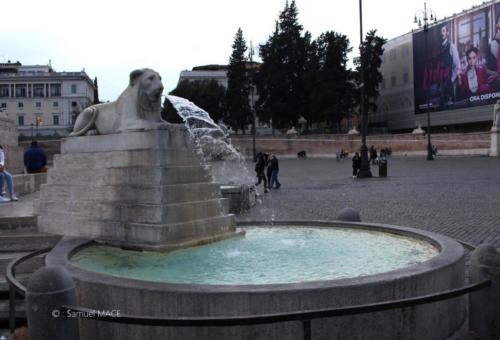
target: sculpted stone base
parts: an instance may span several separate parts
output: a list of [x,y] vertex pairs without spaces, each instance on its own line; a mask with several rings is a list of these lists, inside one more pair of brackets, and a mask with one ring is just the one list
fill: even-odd
[[493,157],[499,157],[500,155],[500,129],[494,126],[491,130],[491,143],[490,156]]
[[38,226],[42,231],[68,236],[91,238],[126,247],[156,250],[168,250],[232,236],[235,232],[235,217],[227,213],[226,200],[221,198],[220,191],[203,166],[188,132],[176,125],[172,125],[168,129],[132,132],[116,134],[66,138],[61,145],[62,154],[55,157],[53,169],[49,172],[46,185],[41,187],[41,199],[37,202]]

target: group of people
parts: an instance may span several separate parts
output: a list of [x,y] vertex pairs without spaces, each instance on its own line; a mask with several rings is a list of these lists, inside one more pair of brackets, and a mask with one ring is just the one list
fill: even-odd
[[385,159],[386,157],[391,155],[392,153],[392,149],[391,147],[387,147],[381,148],[380,152],[378,154],[376,149],[373,144],[369,149],[369,160],[373,165],[378,164],[379,160],[383,158]]
[[[18,201],[18,198],[15,193],[12,174],[6,169],[5,162],[5,153],[3,148],[0,144],[0,203],[14,201]],[[39,173],[47,171],[46,165],[47,163],[46,156],[43,150],[39,147],[37,142],[33,141],[30,146],[30,147],[24,154],[24,163],[27,173]],[[8,192],[4,191],[4,181],[6,184]]]
[[271,154],[259,152],[256,157],[256,164],[255,166],[256,176],[258,180],[256,186],[263,182],[264,188],[264,193],[268,193],[268,188],[271,189],[273,188],[278,189],[282,186],[278,179],[279,168],[279,164],[278,160],[274,154]]

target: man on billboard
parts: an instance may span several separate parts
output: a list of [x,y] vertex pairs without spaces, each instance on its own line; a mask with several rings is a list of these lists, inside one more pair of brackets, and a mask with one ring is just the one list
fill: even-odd
[[491,53],[495,59],[496,61],[496,72],[500,73],[500,55],[499,51],[500,33],[500,14],[497,18],[495,28],[495,33],[492,40],[490,42],[490,49]]
[[440,59],[442,63],[450,72],[447,78],[442,80],[443,81],[441,89],[441,99],[442,105],[452,105],[455,97],[455,85],[458,77],[460,73],[460,60],[458,52],[456,45],[451,42],[449,35],[449,27],[445,25],[441,27],[441,35],[442,39],[440,51]]
[[458,80],[461,94],[465,97],[468,97],[474,95],[487,93],[491,91],[491,89],[488,80],[488,76],[485,66],[477,66],[478,55],[479,55],[477,47],[471,47],[466,51],[467,67],[463,72],[459,74]]

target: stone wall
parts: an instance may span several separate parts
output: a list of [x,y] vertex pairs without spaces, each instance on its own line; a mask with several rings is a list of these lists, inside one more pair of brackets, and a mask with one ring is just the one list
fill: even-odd
[[[361,145],[361,136],[343,135],[315,135],[311,136],[286,137],[280,136],[259,136],[256,140],[256,150],[268,152],[283,156],[296,156],[298,151],[305,150],[308,156],[335,156],[336,152],[343,149],[351,154],[359,149]],[[481,133],[431,134],[431,143],[436,145],[440,154],[459,155],[487,155],[490,147],[490,132],[479,132]],[[424,135],[404,134],[387,134],[385,135],[367,135],[367,146],[373,145],[379,150],[383,147],[390,147],[395,154],[417,154],[426,152],[428,138]],[[252,136],[231,136],[231,142],[246,156],[251,157],[253,150]]]
[[16,127],[14,121],[8,118],[0,113],[0,145],[2,145],[4,149],[6,160],[6,167],[8,171],[14,174],[23,172],[23,149],[18,146],[18,140],[17,136]]

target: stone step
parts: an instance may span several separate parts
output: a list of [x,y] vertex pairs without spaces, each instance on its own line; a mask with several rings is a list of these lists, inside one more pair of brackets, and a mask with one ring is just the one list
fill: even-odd
[[28,216],[6,217],[0,217],[0,232],[12,231],[16,231],[20,230],[25,231],[36,230],[37,220],[36,216]]
[[[44,255],[39,255],[24,262],[16,267],[16,274],[28,273],[32,273],[44,265]],[[5,273],[8,264],[12,261],[29,253],[30,252],[12,252],[8,253],[0,253],[0,273]]]
[[131,204],[139,202],[145,204],[179,203],[197,200],[207,200],[221,198],[219,184],[208,182],[197,183],[145,186],[123,185],[107,185],[100,187],[96,187],[89,191],[87,185],[66,185],[54,184],[42,186],[43,197],[50,197],[65,201],[89,201],[112,202],[118,201]]
[[85,185],[89,188],[100,187],[106,185],[158,185],[181,184],[207,182],[213,182],[207,170],[200,166],[170,166],[168,167],[130,167],[99,169],[90,169],[83,167],[80,169],[60,169],[49,172],[48,177],[48,185],[56,184],[65,185]]
[[12,252],[29,251],[33,251],[53,246],[60,240],[61,236],[52,234],[33,232],[26,232],[22,232],[8,233],[4,233],[0,234],[0,252]]
[[[227,215],[173,224],[157,224],[135,223],[128,223],[112,221],[91,221],[75,216],[55,214],[51,216],[40,216],[39,221],[39,227],[42,231],[69,236],[94,238],[105,240],[119,240],[125,242],[129,242],[148,243],[152,244],[169,242],[172,243],[192,237],[198,237],[221,233],[230,231],[234,229],[235,223],[234,215]],[[57,224],[52,222],[57,220]]]
[[54,169],[65,168],[81,169],[83,164],[92,164],[94,168],[107,168],[133,166],[156,166],[179,165],[197,165],[201,164],[200,156],[190,149],[164,149],[160,150],[148,149],[139,150],[86,153],[64,154],[55,155],[54,160]]
[[122,222],[158,224],[171,224],[184,222],[192,220],[215,217],[226,213],[227,199],[211,199],[213,200],[198,201],[170,204],[125,204],[118,202],[80,201],[63,200],[51,201],[46,200],[38,202],[38,213],[44,218],[38,219],[42,224],[49,223],[53,220],[53,216],[60,215],[65,215],[67,220],[73,217],[90,220],[102,220]]

